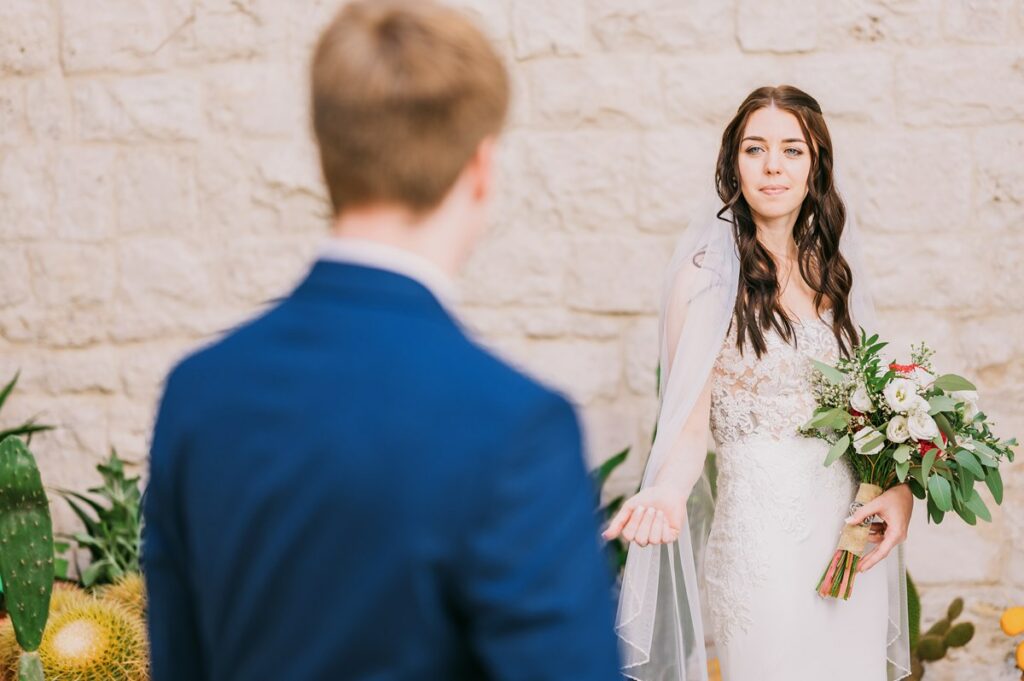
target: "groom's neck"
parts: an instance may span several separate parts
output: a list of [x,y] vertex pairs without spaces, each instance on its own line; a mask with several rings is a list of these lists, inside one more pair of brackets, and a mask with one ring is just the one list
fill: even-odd
[[332,236],[341,239],[353,238],[372,242],[402,250],[427,259],[454,279],[469,254],[475,241],[475,230],[464,215],[460,215],[449,206],[442,204],[439,208],[421,217],[400,206],[375,206],[348,210],[337,219],[332,228]]

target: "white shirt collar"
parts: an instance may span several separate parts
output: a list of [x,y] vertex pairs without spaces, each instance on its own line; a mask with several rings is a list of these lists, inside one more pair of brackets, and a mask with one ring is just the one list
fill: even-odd
[[459,299],[457,288],[452,278],[439,267],[427,259],[409,251],[370,240],[351,237],[331,237],[320,249],[317,259],[366,266],[396,273],[414,280],[421,284],[452,313]]

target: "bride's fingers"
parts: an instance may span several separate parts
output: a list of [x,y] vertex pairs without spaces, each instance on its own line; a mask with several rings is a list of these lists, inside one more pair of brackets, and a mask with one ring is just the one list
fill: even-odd
[[663,516],[662,512],[656,510],[653,516],[651,526],[649,533],[648,544],[653,545],[662,544]]
[[872,543],[879,543],[884,540],[885,530],[885,523],[873,523],[868,534],[867,540]]
[[645,506],[637,506],[632,512],[628,521],[622,531],[621,535],[628,543],[633,541],[646,510]]
[[649,507],[644,514],[643,518],[638,528],[635,540],[638,545],[643,546],[648,546],[650,539],[650,535],[653,523],[656,516],[656,509]]
[[667,518],[663,512],[659,510],[658,514],[657,523],[659,530],[658,543],[670,543],[670,537],[671,529],[668,523]]
[[614,517],[608,527],[602,534],[605,540],[611,540],[619,536],[633,513],[633,508],[628,506],[623,506]]

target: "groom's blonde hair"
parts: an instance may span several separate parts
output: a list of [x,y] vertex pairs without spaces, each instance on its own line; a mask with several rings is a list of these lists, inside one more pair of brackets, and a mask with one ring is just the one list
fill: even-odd
[[335,215],[349,208],[383,203],[400,204],[417,213],[427,212],[441,202],[484,139],[500,132],[509,102],[508,74],[502,62],[486,38],[465,15],[429,0],[356,0],[347,4],[322,34],[312,62],[312,116],[323,172]]

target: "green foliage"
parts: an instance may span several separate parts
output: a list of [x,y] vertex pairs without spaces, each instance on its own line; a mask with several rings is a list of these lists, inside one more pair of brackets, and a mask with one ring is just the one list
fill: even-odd
[[[36,433],[45,431],[52,430],[54,426],[39,424],[32,418],[17,426],[11,428],[0,430],[0,442],[9,437],[24,437],[27,444],[30,444],[32,435]],[[19,371],[0,391],[0,410],[3,407],[16,385],[20,375]]]
[[[816,361],[811,385],[817,408],[800,430],[805,436],[821,438],[831,445],[824,465],[831,465],[842,458],[854,470],[859,481],[875,484],[886,490],[898,483],[908,483],[916,497],[924,499],[929,520],[938,524],[951,512],[972,526],[979,520],[991,521],[991,514],[975,487],[984,482],[997,504],[1002,502],[1003,484],[999,471],[1000,462],[1014,460],[1016,439],[1000,440],[992,431],[987,415],[978,409],[975,385],[957,374],[934,376],[931,361],[933,352],[923,344],[912,346],[912,365],[884,365],[878,352],[887,345],[876,334],[869,337],[862,329],[859,345],[849,357],[839,359],[833,367]],[[896,377],[908,378],[916,391],[916,399],[926,402],[926,412],[940,433],[930,441],[888,441],[888,428],[896,417],[909,418],[907,410],[897,413],[884,396],[885,387]],[[855,410],[850,403],[856,392],[855,401],[866,413]]]
[[49,507],[34,457],[19,437],[9,436],[0,443],[0,574],[6,587],[6,603],[19,645],[30,653],[38,648],[46,624],[54,574],[53,562],[54,548]]
[[19,660],[18,677],[18,681],[44,681],[44,677],[42,665],[38,653],[33,652],[22,654]]
[[67,490],[58,490],[84,525],[86,530],[70,536],[76,544],[89,550],[92,562],[80,573],[80,581],[85,587],[116,582],[128,572],[140,572],[141,518],[141,494],[138,477],[126,478],[124,463],[117,455],[116,450],[112,450],[109,460],[96,466],[103,479],[103,485],[89,489],[89,495]]
[[908,596],[908,611],[909,643],[912,651],[916,646],[920,635],[921,613],[921,607],[919,595],[916,586],[908,572],[906,575],[906,581]]
[[[598,499],[597,515],[599,524],[603,525],[609,522],[618,511],[625,499],[624,495],[617,496],[605,505],[601,506],[600,501],[605,483],[612,473],[625,461],[631,449],[628,447],[607,460],[591,473],[591,478],[597,491]],[[618,574],[624,568],[627,556],[627,545],[621,538],[615,538],[607,543],[613,573]]]
[[964,603],[962,598],[955,598],[947,608],[946,617],[935,622],[923,635],[919,635],[921,614],[920,602],[916,586],[908,573],[907,578],[908,602],[908,619],[912,669],[910,679],[918,681],[923,677],[925,670],[924,663],[937,661],[944,658],[950,648],[962,647],[971,641],[975,633],[975,625],[970,622],[954,622],[963,613]]

